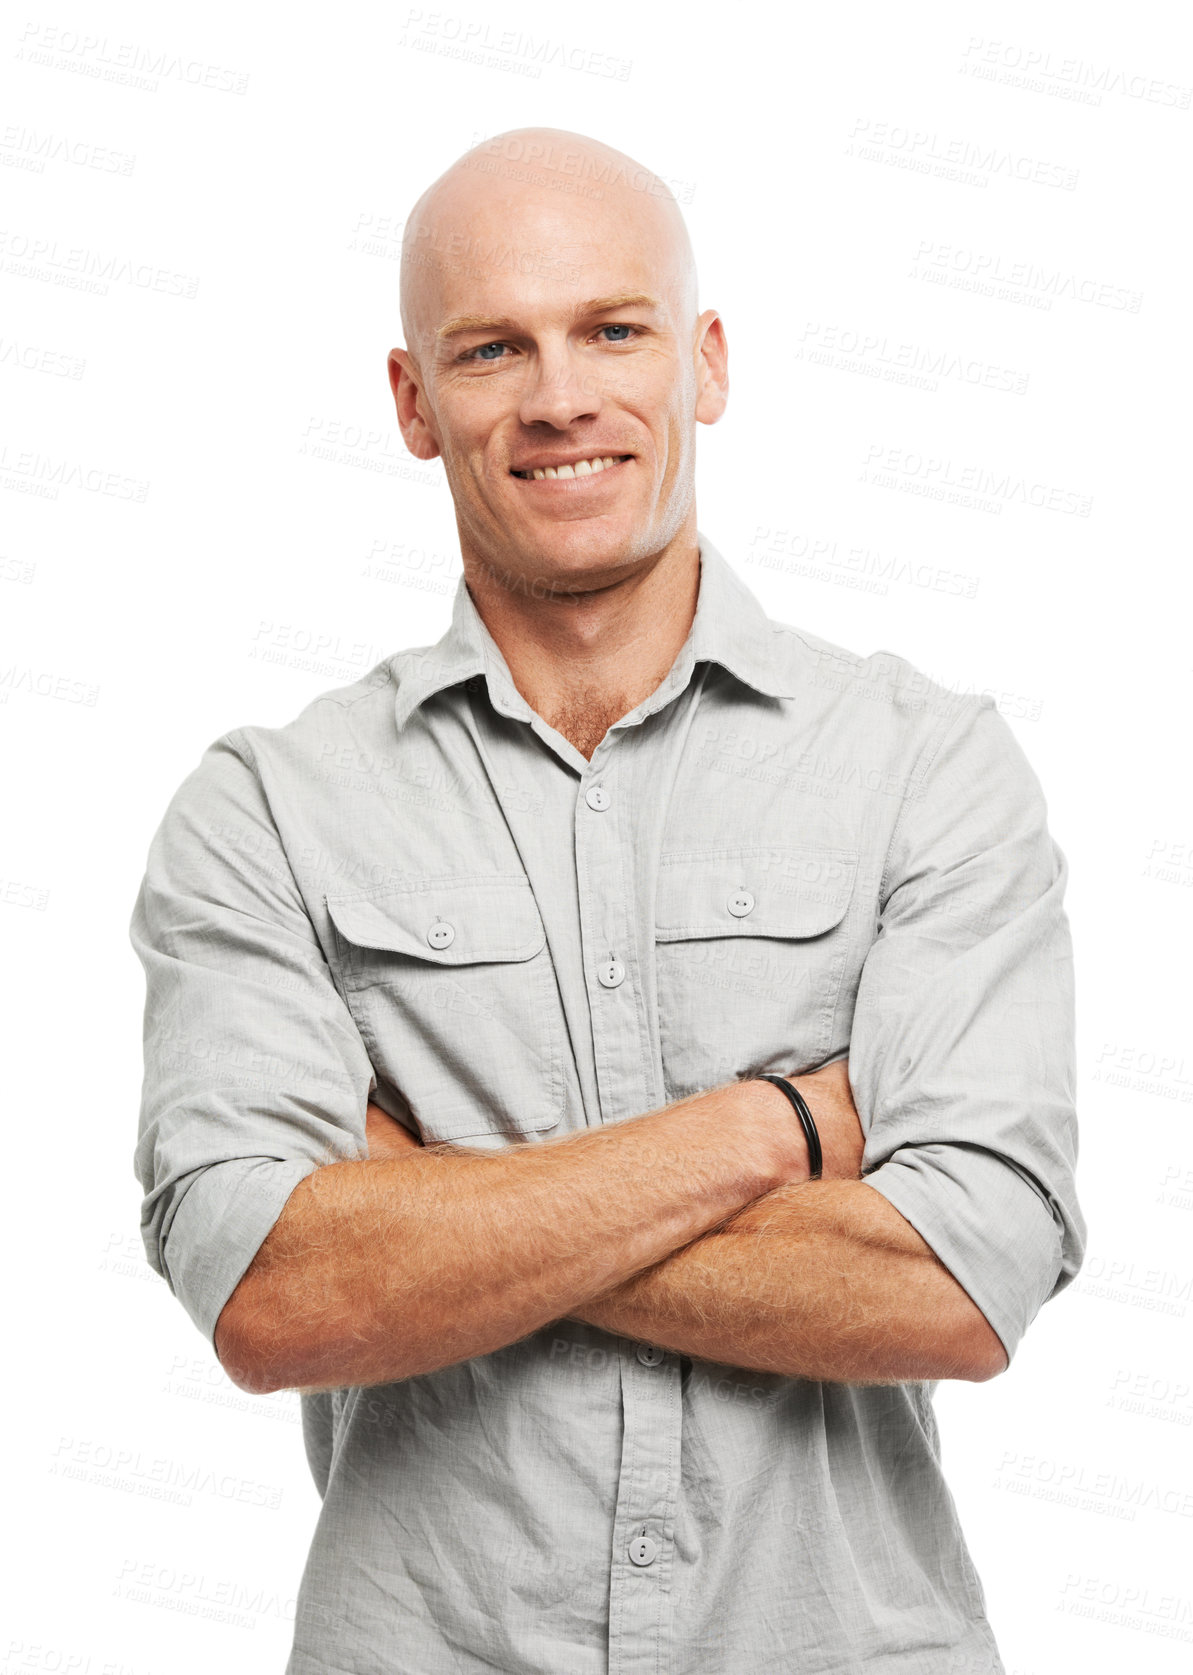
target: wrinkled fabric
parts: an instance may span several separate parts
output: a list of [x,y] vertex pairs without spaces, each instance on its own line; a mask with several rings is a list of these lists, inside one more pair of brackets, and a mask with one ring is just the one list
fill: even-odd
[[[529,708],[460,578],[449,628],[436,645],[397,652],[357,682],[321,695],[283,728],[244,726],[215,740],[172,798],[153,840],[130,931],[147,976],[144,1089],[136,1154],[146,1255],[206,1338],[297,1182],[322,1164],[363,1156],[369,1097],[425,1138],[500,1149],[619,1121],[740,1076],[811,1069],[845,1055],[866,1140],[862,1174],[919,1232],[984,1313],[1011,1357],[1037,1310],[1079,1271],[1086,1234],[1076,1196],[1071,948],[1063,900],[1067,863],[1049,834],[1039,782],[991,697],[949,692],[891,653],[863,657],[775,621],[703,535],[698,606],[688,639],[659,688],[609,729],[590,761]],[[574,1321],[558,1321],[499,1351],[388,1385],[302,1395],[303,1441],[322,1505],[301,1583],[288,1675],[780,1675],[982,1675],[1003,1670],[942,1466],[929,1382],[859,1387],[748,1371],[645,1346]]]

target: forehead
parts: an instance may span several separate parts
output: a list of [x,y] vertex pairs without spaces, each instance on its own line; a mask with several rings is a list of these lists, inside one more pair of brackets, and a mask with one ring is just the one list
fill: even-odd
[[604,193],[601,198],[571,196],[561,191],[512,189],[509,183],[480,177],[451,183],[411,230],[404,255],[421,300],[420,314],[431,333],[445,321],[471,315],[545,320],[571,318],[590,298],[646,292],[669,304],[675,291],[675,255],[665,218],[646,192]]

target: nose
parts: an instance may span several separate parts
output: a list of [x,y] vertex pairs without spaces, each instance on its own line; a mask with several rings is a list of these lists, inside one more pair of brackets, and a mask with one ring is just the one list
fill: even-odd
[[553,352],[542,352],[536,357],[533,373],[523,390],[518,417],[527,426],[542,422],[562,431],[582,419],[596,417],[602,403],[595,371],[581,368],[567,347]]

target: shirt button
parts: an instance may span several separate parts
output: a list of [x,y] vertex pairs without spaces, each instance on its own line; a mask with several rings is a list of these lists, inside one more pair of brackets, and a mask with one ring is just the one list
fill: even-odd
[[736,917],[743,917],[751,911],[755,904],[755,897],[747,890],[740,890],[731,895],[728,899],[726,905],[729,912]]
[[645,1366],[652,1367],[662,1363],[666,1352],[661,1348],[652,1344],[642,1343],[637,1346],[636,1354],[639,1362]]
[[585,792],[585,801],[590,808],[597,811],[603,811],[609,807],[611,802],[611,797],[605,788],[599,785],[593,785]]
[[451,944],[454,939],[455,933],[454,927],[450,923],[443,921],[439,921],[431,926],[426,935],[426,939],[429,945],[436,949],[445,948]]
[[621,961],[610,959],[600,965],[597,969],[598,980],[605,988],[615,988],[621,984],[625,976],[625,968]]
[[650,1565],[656,1557],[658,1552],[657,1543],[651,1538],[643,1534],[634,1538],[630,1543],[628,1549],[629,1558],[634,1565],[642,1567]]

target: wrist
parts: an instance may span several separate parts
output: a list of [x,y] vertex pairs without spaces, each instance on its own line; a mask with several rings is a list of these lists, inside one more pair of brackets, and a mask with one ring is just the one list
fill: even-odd
[[794,1079],[778,1073],[760,1073],[756,1080],[768,1083],[777,1089],[788,1105],[792,1116],[799,1127],[805,1142],[807,1179],[814,1180],[823,1178],[823,1156],[821,1140],[811,1108]]
[[811,1177],[811,1161],[807,1136],[785,1092],[773,1083],[757,1075],[738,1082],[738,1091],[745,1098],[754,1119],[762,1125],[770,1150],[773,1171],[770,1190],[786,1185],[806,1183]]

